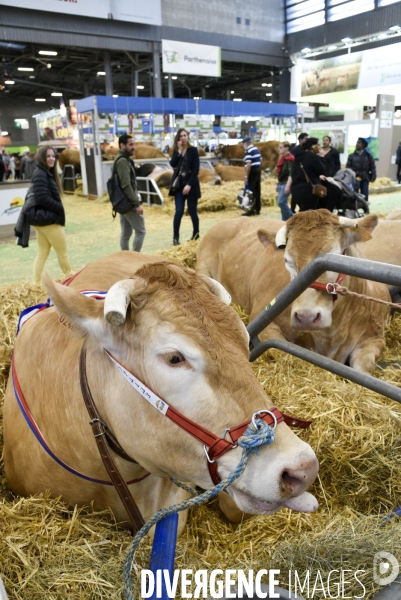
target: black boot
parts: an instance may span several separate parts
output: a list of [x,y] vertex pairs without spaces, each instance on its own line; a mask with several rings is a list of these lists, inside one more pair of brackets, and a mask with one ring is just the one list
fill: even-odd
[[179,238],[174,237],[173,240],[173,245],[176,246],[180,245],[180,243]]
[[199,239],[200,237],[200,235],[198,231],[197,233],[193,233],[192,237],[187,241],[194,241]]

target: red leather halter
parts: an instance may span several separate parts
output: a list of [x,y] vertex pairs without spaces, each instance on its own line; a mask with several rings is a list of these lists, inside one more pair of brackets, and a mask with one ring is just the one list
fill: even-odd
[[[158,397],[153,391],[148,388],[131,372],[109,352],[105,349],[106,354],[133,388],[137,390],[142,396],[146,400],[157,410],[203,444],[208,464],[209,473],[214,484],[218,484],[221,480],[218,474],[216,461],[228,451],[237,447],[237,441],[257,416],[262,419],[270,426],[274,428],[279,422],[284,422],[288,425],[300,428],[306,428],[312,423],[310,421],[293,417],[280,412],[276,407],[272,407],[268,410],[261,410],[254,414],[251,419],[225,430],[221,438],[217,436],[202,426],[196,423]],[[232,441],[225,439],[228,433]]]
[[332,295],[333,301],[334,302],[338,299],[337,289],[337,285],[338,287],[347,275],[340,273],[337,278],[336,282],[332,283],[313,282],[309,287],[316,289],[320,291],[324,291]]

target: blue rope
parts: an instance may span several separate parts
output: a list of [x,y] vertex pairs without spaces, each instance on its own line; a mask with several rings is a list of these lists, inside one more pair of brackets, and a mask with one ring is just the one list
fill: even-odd
[[[127,600],[135,600],[132,592],[131,571],[136,550],[140,542],[154,525],[169,514],[182,511],[207,502],[231,485],[243,472],[252,453],[259,454],[259,447],[270,445],[275,440],[274,431],[266,422],[259,418],[255,419],[256,429],[251,424],[239,439],[238,444],[243,450],[241,459],[235,470],[224,480],[211,489],[206,491],[195,497],[184,500],[183,502],[160,510],[146,523],[136,535],[127,554],[124,566],[124,590]],[[179,484],[177,481],[173,480],[176,484],[192,493],[196,491],[185,484]]]

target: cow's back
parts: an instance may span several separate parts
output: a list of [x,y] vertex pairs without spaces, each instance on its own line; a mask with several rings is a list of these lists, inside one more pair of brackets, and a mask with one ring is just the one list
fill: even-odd
[[401,221],[397,220],[380,220],[378,224],[372,233],[372,239],[362,244],[356,244],[368,259],[388,264],[392,264],[401,266]]
[[79,291],[87,290],[106,291],[115,283],[123,279],[131,278],[139,268],[145,264],[163,261],[163,257],[154,255],[147,255],[132,251],[121,251],[89,264],[82,269],[69,285],[70,287]]

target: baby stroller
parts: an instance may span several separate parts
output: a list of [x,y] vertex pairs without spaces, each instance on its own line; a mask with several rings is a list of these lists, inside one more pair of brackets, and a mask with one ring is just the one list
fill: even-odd
[[369,202],[366,200],[364,195],[356,192],[357,187],[356,174],[350,169],[346,168],[340,170],[335,174],[333,179],[340,185],[343,193],[343,209],[347,218],[360,218],[369,213]]

